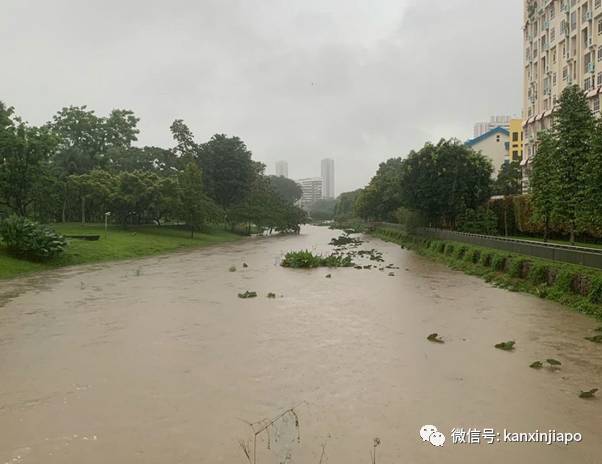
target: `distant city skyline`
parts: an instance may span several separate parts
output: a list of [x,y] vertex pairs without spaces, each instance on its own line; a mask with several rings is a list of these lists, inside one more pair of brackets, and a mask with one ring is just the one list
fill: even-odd
[[289,177],[288,172],[288,162],[286,161],[277,161],[275,164],[275,172],[276,176],[282,176],[287,178]]
[[322,197],[328,199],[335,198],[335,176],[334,159],[326,158],[321,161],[321,177],[323,180]]

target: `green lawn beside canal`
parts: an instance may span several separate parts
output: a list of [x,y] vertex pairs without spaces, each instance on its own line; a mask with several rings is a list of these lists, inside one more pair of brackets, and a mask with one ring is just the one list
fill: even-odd
[[190,239],[190,232],[182,229],[163,226],[145,226],[131,227],[126,230],[115,227],[110,227],[106,236],[103,225],[58,224],[51,226],[60,233],[67,235],[100,235],[100,241],[90,241],[69,239],[69,244],[64,254],[58,258],[49,262],[33,262],[17,259],[9,255],[4,247],[0,243],[0,278],[9,278],[33,272],[74,265],[136,258],[141,257],[166,253],[178,250],[202,247],[215,244],[239,240],[242,236],[226,231],[218,227],[210,228],[202,233],[195,233],[194,239]]

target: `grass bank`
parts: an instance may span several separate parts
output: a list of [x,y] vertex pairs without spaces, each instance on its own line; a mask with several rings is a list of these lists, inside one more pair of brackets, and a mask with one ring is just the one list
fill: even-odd
[[372,234],[384,240],[392,241],[445,264],[456,270],[461,270],[468,274],[480,277],[498,286],[509,290],[526,292],[561,303],[580,312],[591,315],[602,321],[602,272],[591,268],[515,254],[493,249],[469,245],[463,243],[430,239],[414,236],[398,230],[377,227]]
[[100,241],[91,241],[68,239],[69,244],[64,254],[49,262],[38,263],[17,259],[9,255],[4,247],[0,243],[0,278],[9,278],[29,273],[74,265],[129,259],[160,254],[183,249],[202,247],[218,243],[222,243],[241,239],[241,236],[216,228],[210,229],[202,233],[195,233],[194,239],[190,239],[190,232],[185,230],[163,226],[144,226],[132,227],[126,230],[111,226],[106,237],[103,225],[56,224],[52,227],[63,235],[101,235]]

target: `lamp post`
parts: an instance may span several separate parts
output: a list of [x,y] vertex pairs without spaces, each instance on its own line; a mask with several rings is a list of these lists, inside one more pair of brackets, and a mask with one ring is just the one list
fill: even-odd
[[111,212],[106,212],[105,215],[105,238],[107,238],[108,234],[108,219],[111,215]]

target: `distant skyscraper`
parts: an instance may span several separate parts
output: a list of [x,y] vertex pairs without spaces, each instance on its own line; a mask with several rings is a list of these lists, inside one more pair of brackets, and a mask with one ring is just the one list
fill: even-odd
[[334,160],[326,158],[321,161],[321,176],[323,180],[323,187],[322,192],[323,198],[335,198],[334,172]]
[[288,178],[288,165],[287,161],[277,161],[276,164],[276,175],[279,176],[283,176]]
[[474,138],[478,137],[484,134],[497,127],[501,127],[506,129],[510,129],[509,128],[511,117],[503,115],[504,116],[491,116],[489,121],[485,122],[479,122],[474,125]]

